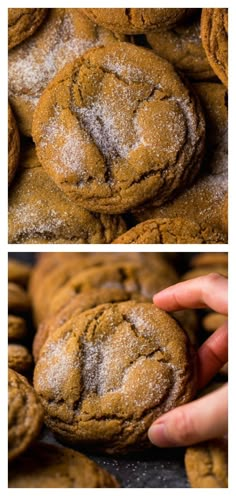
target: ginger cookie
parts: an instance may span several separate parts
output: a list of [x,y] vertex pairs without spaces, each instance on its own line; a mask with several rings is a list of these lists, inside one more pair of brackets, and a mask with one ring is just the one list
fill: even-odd
[[226,321],[228,316],[213,312],[209,312],[202,320],[202,325],[205,331],[209,332],[213,332],[218,328],[222,326]]
[[26,338],[27,334],[27,330],[26,323],[25,319],[21,317],[13,315],[8,315],[8,341],[13,341],[15,342],[22,341]]
[[8,8],[8,49],[11,49],[23,41],[30,36],[36,31],[43,21],[47,13],[48,9],[38,8]]
[[[177,274],[173,267],[168,263],[160,255],[148,253],[101,253],[88,254],[83,258],[79,253],[79,258],[75,257],[58,266],[56,265],[47,275],[44,271],[40,281],[41,264],[34,269],[30,283],[30,294],[32,299],[34,318],[37,324],[49,315],[51,303],[56,295],[70,280],[74,276],[79,276],[84,282],[80,290],[86,290],[95,288],[87,278],[93,269],[101,269],[101,272],[93,274],[97,279],[96,287],[99,287],[99,280],[111,287],[111,283],[106,282],[104,274],[105,266],[109,266],[105,273],[112,277],[112,286],[122,290],[130,291],[130,286],[126,284],[129,277],[128,272],[122,273],[124,263],[127,270],[130,265],[135,266],[135,268],[131,269],[130,276],[136,280],[135,270],[139,267],[148,274],[151,273],[154,281],[156,276],[156,285],[163,287],[175,283],[178,279]],[[75,293],[73,288],[70,287],[65,289],[65,293],[60,299],[60,307],[65,305],[67,302]],[[155,292],[156,286],[151,289]],[[115,271],[111,270],[115,266]],[[143,284],[141,281],[141,288]]]
[[225,100],[226,90],[222,84],[210,83],[195,83],[193,86],[199,97],[206,115],[206,128],[207,148],[202,169],[198,177],[193,185],[184,189],[177,197],[160,207],[159,204],[159,198],[143,205],[138,209],[132,212],[136,223],[155,218],[171,218],[182,217],[197,222],[203,230],[206,228],[216,230],[221,238],[221,242],[227,243],[227,234],[223,225],[222,218],[222,211],[225,195],[228,189],[228,123],[227,108],[225,104]]
[[31,267],[27,264],[19,261],[13,258],[9,258],[8,263],[8,281],[10,282],[14,282],[24,287],[27,285],[30,275],[31,271]]
[[106,265],[85,270],[68,279],[53,296],[49,304],[49,315],[56,313],[75,295],[93,288],[117,288],[129,292],[133,298],[140,294],[147,299],[152,300],[153,295],[158,291],[173,283],[172,272],[168,274],[165,270],[156,271],[155,268],[152,272],[149,267],[136,263],[117,262],[110,265]]
[[[40,351],[43,345],[49,336],[72,317],[74,318],[84,311],[94,308],[101,304],[127,301],[131,299],[132,295],[124,290],[110,287],[112,288],[99,288],[86,291],[72,297],[64,307],[54,315],[45,319],[39,326],[34,337],[33,344],[33,355],[36,362],[39,356]],[[135,295],[135,301],[145,301],[145,297],[141,295]]]
[[213,272],[221,275],[225,277],[228,277],[228,268],[224,265],[219,265],[210,266],[197,267],[192,269],[188,271],[183,275],[182,274],[181,280],[185,280],[192,279],[196,277],[198,277],[208,275]]
[[188,338],[173,318],[150,303],[130,302],[100,305],[94,309],[84,312],[74,321],[73,317],[49,337],[41,350],[40,356],[35,368],[34,385],[45,410],[45,420],[47,425],[64,442],[83,446],[94,451],[110,453],[124,453],[150,446],[147,436],[147,431],[152,422],[163,413],[192,399],[195,393],[195,375],[194,356]]
[[228,254],[226,253],[200,253],[191,258],[190,265],[193,267],[201,267],[206,265],[208,266],[213,265],[211,266],[218,265],[224,265],[228,266]]
[[200,22],[199,15],[195,15],[193,19],[185,21],[184,23],[179,24],[170,30],[167,30],[159,32],[153,32],[147,33],[146,37],[148,42],[156,53],[160,56],[166,59],[173,64],[176,68],[184,73],[188,77],[195,80],[207,80],[212,79],[215,75],[209,63],[202,45],[200,34]]
[[30,300],[28,295],[24,289],[20,286],[17,284],[11,282],[9,283],[8,284],[8,309],[9,313],[23,313],[27,312],[30,308]]
[[19,458],[16,463],[11,465],[9,471],[9,488],[108,488],[119,487],[117,480],[105,470],[84,455],[76,451],[61,446],[38,442]]
[[18,47],[9,53],[8,73],[9,75],[9,97],[16,116],[19,123],[20,130],[24,135],[31,136],[32,119],[34,110],[43,91],[56,74],[67,63],[78,57],[89,49],[95,46],[105,45],[111,42],[115,42],[117,38],[121,39],[121,35],[116,35],[105,29],[97,26],[82,13],[81,9],[56,8],[50,10],[46,19],[42,26],[33,36]]
[[34,114],[33,125],[33,138],[36,144],[37,155],[44,168],[57,184],[76,204],[95,212],[122,213],[156,196],[160,205],[187,183],[193,180],[199,169],[203,153],[205,130],[204,118],[198,100],[185,85],[169,63],[146,49],[124,42],[89,50],[86,54],[65,67],[50,83],[41,97]]
[[14,176],[18,165],[19,160],[20,148],[20,139],[18,130],[16,122],[13,113],[9,104],[8,105],[8,186],[12,181]]
[[9,369],[8,374],[8,452],[9,450],[8,458],[11,461],[17,457],[26,450],[39,434],[43,421],[43,410],[39,400],[35,391],[29,384],[25,377],[24,377],[13,370]]
[[215,73],[226,87],[228,86],[228,8],[202,8],[201,25],[201,33],[202,43],[211,66]]
[[[24,168],[23,163],[21,169],[10,191],[9,198],[8,231],[9,239],[9,243],[23,243],[32,244],[36,243],[53,244],[55,243],[60,244],[76,243],[80,244],[89,243],[110,243],[118,234],[122,234],[126,229],[126,224],[121,216],[99,215],[91,213],[77,206],[67,198],[40,166],[30,168],[28,167]],[[32,154],[34,159],[35,152],[32,148]]]
[[168,29],[170,27],[174,26],[189,14],[190,9],[172,8],[131,8],[127,9],[123,8],[84,8],[83,11],[91,20],[104,27],[116,32],[127,34],[137,34],[144,33],[148,31]]
[[209,226],[203,228],[195,222],[185,218],[177,217],[175,218],[157,218],[145,221],[137,225],[126,232],[112,243],[121,244],[191,244],[196,243],[200,244],[223,243],[225,237]]
[[185,456],[185,467],[190,484],[192,488],[228,488],[228,454],[227,441],[223,439],[215,439],[187,448]]
[[28,375],[31,370],[33,365],[33,361],[31,353],[28,350],[25,346],[18,344],[9,344],[8,347],[8,367],[23,375]]

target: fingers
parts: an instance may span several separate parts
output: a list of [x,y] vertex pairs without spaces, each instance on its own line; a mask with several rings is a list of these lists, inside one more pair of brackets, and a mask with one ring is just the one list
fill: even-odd
[[228,360],[228,324],[226,321],[220,328],[213,333],[211,337],[206,340],[198,350],[198,388],[201,388],[209,382],[220,369]]
[[167,311],[175,311],[187,308],[204,308],[208,307],[220,313],[227,315],[228,311],[228,280],[221,275],[212,273],[206,276],[199,277],[194,279],[182,282],[165,289],[154,296],[153,300],[156,305],[160,308]]
[[186,446],[200,442],[205,440],[223,436],[227,433],[228,407],[227,397],[228,389],[227,385],[214,392],[199,399],[185,405],[178,407],[171,411],[165,414],[155,421],[149,429],[148,434],[150,441],[154,444],[161,447],[182,446]]

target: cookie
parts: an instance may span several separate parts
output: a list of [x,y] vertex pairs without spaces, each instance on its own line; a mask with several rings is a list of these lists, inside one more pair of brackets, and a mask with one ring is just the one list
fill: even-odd
[[187,474],[191,487],[196,488],[228,488],[228,453],[227,442],[223,439],[216,439],[187,448],[185,456],[185,466]]
[[[32,244],[36,243],[51,244],[63,244],[74,243],[78,244],[91,243],[109,243],[116,237],[118,233],[122,233],[126,230],[126,226],[125,222],[121,216],[99,215],[91,213],[77,206],[67,198],[39,165],[31,168],[22,166],[20,171],[9,194],[8,234],[9,238],[9,243],[23,243]],[[33,147],[32,154],[34,159],[35,152]]]
[[31,267],[27,264],[19,261],[13,258],[9,258],[8,263],[8,281],[16,283],[24,287],[26,287],[30,276],[31,271]]
[[211,66],[215,73],[226,87],[228,86],[228,8],[202,8],[201,25],[201,33],[202,43]]
[[[39,326],[33,340],[33,351],[34,361],[38,360],[40,351],[43,345],[49,336],[72,317],[78,316],[82,312],[96,307],[101,304],[126,301],[131,298],[131,294],[121,289],[113,288],[112,287],[108,289],[104,288],[91,289],[73,297],[68,302],[60,311],[50,317],[45,319]],[[145,301],[145,298],[140,295],[136,295],[136,301],[142,300]]]
[[223,85],[215,83],[195,83],[193,86],[201,100],[206,116],[206,129],[207,147],[203,167],[198,177],[193,185],[186,188],[177,197],[160,207],[158,197],[151,202],[145,204],[133,212],[136,223],[155,218],[171,218],[182,217],[197,222],[204,229],[211,229],[218,231],[223,243],[227,243],[227,236],[222,221],[222,211],[225,195],[228,189],[228,149],[227,145],[228,137],[228,127],[227,108],[225,104],[225,89]]
[[[121,289],[130,291],[129,279],[133,275],[135,288],[139,287],[135,283],[136,277],[135,270],[141,267],[141,273],[151,274],[154,281],[156,277],[156,283],[158,287],[173,284],[178,280],[176,272],[172,266],[164,260],[164,258],[158,254],[134,253],[101,253],[88,254],[84,257],[79,256],[67,261],[51,270],[40,279],[41,266],[35,268],[30,283],[30,294],[32,299],[35,323],[40,322],[51,313],[55,313],[59,308],[51,309],[51,303],[56,295],[70,280],[74,276],[78,275],[83,283],[80,290],[85,290],[94,288],[95,280],[88,279],[92,273],[97,280],[96,287],[99,287],[99,281],[108,286],[105,286],[111,288],[111,280],[109,284],[105,278],[107,274],[112,277],[112,286]],[[66,289],[59,302],[60,307],[64,306],[75,293],[72,287]],[[128,274],[128,267],[131,265],[134,266]],[[97,271],[100,267],[101,271],[94,274],[93,269]],[[108,271],[106,270],[104,275],[105,266],[109,266]],[[123,274],[124,263],[126,268]],[[139,283],[143,288],[143,282]],[[153,291],[158,288],[152,288]],[[75,282],[77,283],[77,277]]]
[[204,276],[209,274],[213,272],[216,273],[220,274],[225,277],[228,277],[228,268],[224,265],[219,265],[210,266],[205,266],[194,268],[193,269],[188,271],[183,275],[182,276],[181,280],[185,280],[192,279],[196,277]]
[[8,8],[8,49],[11,49],[23,41],[30,36],[36,31],[43,21],[47,13],[47,9],[39,8]]
[[185,85],[169,63],[146,49],[124,42],[89,50],[86,54],[65,67],[51,82],[41,97],[34,114],[33,125],[33,137],[40,162],[46,171],[75,204],[96,212],[121,213],[151,198],[156,197],[160,205],[181,187],[193,180],[199,169],[203,153],[205,129],[204,119],[197,99]]
[[226,253],[200,253],[195,255],[191,258],[190,265],[193,267],[201,267],[206,265],[208,266],[213,265],[211,266],[218,265],[228,265],[228,254]]
[[179,24],[170,30],[167,30],[159,32],[153,32],[147,33],[146,37],[149,44],[158,55],[166,59],[174,65],[178,70],[182,71],[185,75],[191,79],[200,81],[212,79],[215,75],[209,63],[202,45],[200,34],[200,21],[199,16],[197,13],[193,19],[185,21],[184,23]]
[[30,308],[30,302],[29,297],[25,290],[20,286],[17,284],[13,283],[9,282],[11,283],[8,283],[8,309],[9,313],[23,313],[27,312]]
[[15,342],[22,341],[26,338],[27,334],[27,331],[26,322],[24,318],[13,315],[8,315],[8,341],[13,341]]
[[127,452],[150,446],[147,436],[147,431],[154,419],[170,409],[191,400],[195,392],[195,380],[194,357],[190,344],[184,332],[170,316],[149,303],[130,302],[106,304],[80,314],[79,318],[71,319],[49,337],[41,350],[40,356],[35,368],[34,385],[44,407],[46,424],[63,442],[84,446],[88,449],[111,454]]
[[161,8],[131,8],[127,9],[123,8],[84,8],[83,11],[88,17],[99,25],[120,33],[131,34],[138,34],[160,29],[162,30],[174,26],[184,18],[188,14],[191,9]]
[[118,288],[129,292],[133,298],[140,294],[150,301],[155,293],[173,283],[172,273],[166,273],[165,267],[159,271],[151,271],[149,267],[136,263],[117,262],[110,265],[106,265],[85,270],[70,278],[61,287],[53,296],[49,304],[49,316],[59,311],[74,295],[79,294],[89,289],[96,288]]
[[222,216],[222,225],[226,233],[228,233],[228,193],[226,193],[223,205]]
[[33,365],[33,361],[32,356],[26,347],[22,345],[18,344],[9,344],[8,347],[8,367],[23,375],[28,375],[31,370]]
[[157,218],[145,221],[137,225],[126,232],[112,243],[121,244],[190,244],[199,243],[197,244],[224,243],[225,237],[209,226],[203,228],[195,222],[185,218],[177,217],[175,218]]
[[213,332],[218,328],[222,326],[226,321],[228,316],[213,312],[209,312],[202,320],[202,325],[205,331],[209,332]]
[[17,457],[26,450],[39,434],[43,421],[43,410],[39,400],[35,391],[29,384],[25,377],[24,377],[13,370],[9,369],[8,374],[8,458],[11,461]]
[[27,136],[31,136],[32,119],[34,110],[41,94],[51,80],[64,65],[85,52],[91,47],[103,45],[121,39],[121,35],[116,35],[105,29],[97,26],[85,16],[80,9],[57,8],[50,10],[46,19],[42,26],[33,36],[18,47],[9,53],[8,73],[9,75],[9,97],[17,118],[21,132]]
[[36,444],[20,457],[17,462],[10,466],[9,475],[9,488],[89,488],[106,488],[119,487],[117,480],[105,470],[84,455],[76,451],[60,446],[41,442]]
[[10,106],[8,103],[8,186],[11,183],[15,175],[19,160],[20,148],[20,139],[18,130],[16,122]]

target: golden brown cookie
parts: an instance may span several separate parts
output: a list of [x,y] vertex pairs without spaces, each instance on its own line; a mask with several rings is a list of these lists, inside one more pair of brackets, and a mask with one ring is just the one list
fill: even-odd
[[[59,244],[78,243],[109,243],[119,234],[123,233],[126,229],[125,221],[119,216],[102,215],[93,214],[77,206],[66,197],[63,193],[55,184],[38,163],[37,168],[36,166],[31,168],[22,166],[11,190],[9,196],[8,234],[9,238],[9,243],[25,243],[30,244],[39,243],[50,244],[55,243]],[[33,147],[31,151],[34,160],[35,156],[35,151]]]
[[8,374],[8,452],[9,450],[8,458],[11,461],[17,457],[26,450],[39,434],[43,421],[43,410],[39,400],[35,391],[29,384],[25,377],[24,377],[13,370],[9,369]]
[[160,204],[167,200],[175,192],[193,179],[198,172],[203,153],[205,129],[204,119],[197,99],[185,85],[169,63],[146,49],[125,42],[115,44],[89,50],[86,54],[65,67],[51,82],[41,97],[34,114],[33,125],[33,136],[38,157],[44,168],[58,185],[76,204],[97,212],[117,213],[125,211],[155,196]]
[[8,309],[9,313],[17,313],[15,312],[23,313],[28,311],[30,307],[30,300],[28,295],[24,289],[20,286],[17,284],[11,282],[9,283],[8,284]]
[[20,139],[18,130],[16,122],[10,106],[8,103],[8,186],[12,181],[14,176],[18,165],[19,160],[20,148]]
[[[40,351],[43,345],[49,336],[72,317],[74,318],[84,311],[94,308],[99,305],[105,303],[111,303],[131,300],[132,295],[122,289],[112,288],[98,288],[85,291],[78,295],[72,296],[71,300],[59,311],[54,315],[45,319],[39,326],[33,340],[33,351],[34,361],[38,360]],[[145,301],[145,297],[141,295],[136,295],[136,301]]]
[[196,243],[200,244],[221,243],[225,242],[225,236],[220,234],[220,233],[209,226],[203,228],[195,222],[185,218],[177,217],[175,218],[157,218],[145,221],[137,225],[126,232],[114,241],[112,243],[121,244],[191,244]]
[[175,25],[188,15],[190,9],[170,8],[131,8],[127,9],[123,8],[84,8],[83,11],[89,18],[98,24],[114,31],[127,34],[133,34],[144,33],[151,30],[166,29]]
[[119,487],[117,480],[105,470],[84,455],[76,451],[60,446],[41,442],[37,443],[19,458],[15,463],[10,466],[9,475],[9,488],[103,488]]
[[228,86],[228,8],[202,8],[201,25],[201,33],[202,43],[211,66],[215,73],[226,87]]
[[19,44],[34,33],[42,23],[47,13],[47,9],[39,8],[8,8],[8,49],[12,48]]
[[27,136],[31,136],[32,118],[35,107],[43,91],[54,76],[64,65],[85,52],[91,47],[103,45],[121,39],[121,36],[116,35],[105,29],[97,26],[82,13],[81,9],[56,8],[50,10],[46,19],[42,26],[33,36],[18,47],[9,53],[9,62],[8,66],[9,80],[9,97],[17,118],[21,132]]
[[166,287],[174,282],[172,272],[167,272],[164,265],[159,271],[155,270],[155,266],[152,270],[148,267],[139,263],[116,262],[111,265],[106,265],[99,267],[93,267],[83,271],[68,279],[53,296],[49,304],[49,310],[48,314],[52,315],[61,309],[74,295],[79,294],[87,290],[94,288],[118,288],[129,292],[133,298],[140,294],[146,298],[152,300],[153,295],[158,291]]
[[193,19],[185,21],[184,23],[179,24],[170,30],[167,30],[159,32],[151,32],[146,35],[148,42],[157,54],[171,62],[176,68],[184,73],[188,77],[195,80],[207,80],[212,79],[215,75],[209,63],[202,45],[200,34],[200,20],[198,15],[195,15]]
[[222,265],[218,264],[220,265],[208,266],[206,265],[201,267],[197,267],[192,269],[188,271],[182,276],[181,280],[185,280],[192,279],[196,277],[204,276],[209,274],[213,272],[221,275],[225,277],[228,277],[228,268],[224,265]]
[[111,453],[126,452],[150,445],[147,436],[147,430],[154,419],[170,409],[191,400],[195,392],[195,379],[194,356],[189,342],[185,334],[173,318],[150,303],[130,302],[106,304],[84,312],[77,318],[72,318],[49,337],[41,350],[40,357],[35,367],[34,384],[45,410],[46,424],[65,442],[77,444],[96,451]]
[[226,193],[223,205],[222,216],[222,224],[224,229],[227,234],[228,232],[228,193]]
[[209,332],[213,332],[220,327],[226,322],[228,316],[213,312],[209,312],[202,320],[202,325],[205,331]]
[[27,375],[31,371],[33,363],[32,355],[31,354],[25,346],[18,344],[9,344],[8,347],[8,367],[23,375]]
[[27,335],[26,320],[21,317],[20,317],[13,315],[8,315],[8,341],[14,341],[16,342],[24,340],[24,339]]
[[199,267],[207,265],[208,266],[213,265],[211,266],[218,265],[228,265],[228,253],[200,253],[191,258],[190,265],[193,267]]
[[8,263],[8,281],[10,282],[14,282],[24,287],[27,285],[30,275],[31,271],[31,267],[27,264],[17,260],[13,258],[9,258]]
[[[60,289],[65,286],[73,276],[81,274],[84,282],[83,290],[92,288],[91,281],[86,280],[88,268],[90,276],[92,269],[109,266],[109,272],[105,273],[112,275],[112,267],[121,267],[121,272],[115,270],[116,277],[113,281],[113,286],[130,291],[127,285],[128,277],[127,273],[123,274],[122,270],[123,264],[133,265],[140,267],[144,266],[146,271],[153,273],[152,277],[157,278],[158,283],[158,287],[170,284],[174,284],[178,280],[176,272],[172,266],[164,260],[160,254],[132,253],[101,253],[87,254],[83,257],[79,254],[78,258],[75,256],[61,264],[51,269],[48,274],[43,271],[43,275],[41,272],[41,264],[34,269],[30,284],[30,292],[32,300],[35,322],[38,324],[42,320],[49,315],[51,302]],[[64,306],[70,298],[74,295],[74,291],[69,289],[60,302],[60,306]],[[106,283],[101,270],[100,277],[96,280],[99,282],[103,278],[104,285]],[[122,284],[122,276],[124,280]],[[112,287],[110,283],[108,287]],[[53,259],[53,256],[48,258]]]
[[222,211],[225,195],[228,189],[228,140],[227,133],[228,127],[227,108],[225,104],[225,89],[222,84],[210,83],[193,83],[194,88],[201,100],[202,105],[206,115],[206,129],[207,147],[203,167],[197,179],[193,185],[184,189],[177,197],[160,207],[158,198],[147,204],[141,206],[139,210],[134,211],[134,217],[137,223],[154,218],[170,218],[182,217],[197,222],[203,229],[208,228],[216,230],[223,239],[223,242],[227,243],[227,234],[223,226],[222,219]]
[[228,453],[227,442],[223,439],[216,439],[187,448],[185,456],[185,466],[187,475],[192,488],[228,488]]

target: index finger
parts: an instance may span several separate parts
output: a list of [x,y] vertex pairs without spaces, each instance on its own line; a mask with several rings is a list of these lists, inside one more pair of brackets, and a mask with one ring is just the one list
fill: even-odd
[[213,273],[208,275],[195,278],[188,281],[181,282],[167,288],[154,295],[153,300],[154,304],[166,311],[176,311],[188,308],[210,308],[227,316],[228,310],[228,279],[216,273]]

